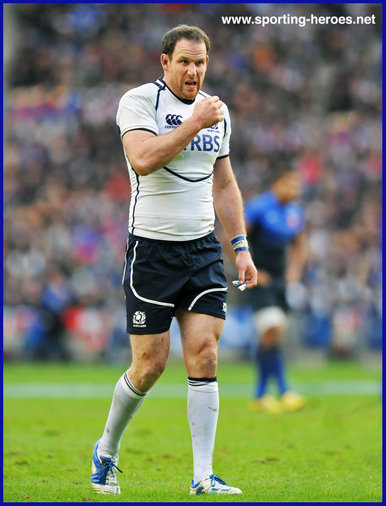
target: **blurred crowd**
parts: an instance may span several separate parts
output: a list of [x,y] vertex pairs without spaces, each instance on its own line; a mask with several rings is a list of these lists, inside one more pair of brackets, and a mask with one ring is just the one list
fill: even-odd
[[[309,244],[309,260],[302,281],[288,287],[289,302],[301,319],[303,345],[325,347],[342,357],[365,347],[381,346],[381,218],[382,210],[381,49],[381,4],[98,4],[8,4],[5,15],[4,264],[4,345],[6,358],[19,357],[68,359],[75,355],[110,356],[127,346],[121,277],[126,236],[130,187],[115,118],[119,98],[127,89],[162,76],[159,59],[162,34],[179,23],[196,24],[209,34],[212,46],[204,91],[218,95],[229,105],[232,121],[231,159],[244,199],[265,190],[279,171],[290,168],[301,171]],[[267,25],[223,25],[222,15],[303,15],[376,15],[376,25]],[[229,302],[234,308],[243,304],[242,295],[232,292]],[[231,261],[226,262],[229,277],[233,276]]]

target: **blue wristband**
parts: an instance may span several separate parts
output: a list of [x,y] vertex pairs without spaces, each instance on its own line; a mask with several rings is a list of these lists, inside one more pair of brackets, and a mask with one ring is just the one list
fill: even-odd
[[242,235],[235,237],[231,239],[231,243],[235,253],[239,253],[241,251],[249,251],[249,248],[246,236]]

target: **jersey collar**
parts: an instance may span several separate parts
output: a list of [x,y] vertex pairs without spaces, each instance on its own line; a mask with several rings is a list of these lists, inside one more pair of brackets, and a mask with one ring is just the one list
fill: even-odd
[[189,104],[188,105],[195,103],[195,99],[183,99],[177,96],[167,85],[163,79],[164,78],[158,78],[157,81],[167,88],[177,99],[185,104]]

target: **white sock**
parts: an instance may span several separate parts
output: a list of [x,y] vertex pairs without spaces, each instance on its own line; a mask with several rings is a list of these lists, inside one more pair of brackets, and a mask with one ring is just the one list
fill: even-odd
[[121,438],[127,426],[144,401],[148,392],[144,393],[137,390],[131,382],[126,372],[125,372],[118,381],[114,390],[112,402],[103,434],[98,447],[98,456],[115,457],[119,451]]
[[204,378],[200,379],[188,378],[187,412],[192,438],[194,477],[194,484],[213,473],[212,467],[214,446],[217,424],[219,405],[218,384],[216,378]]

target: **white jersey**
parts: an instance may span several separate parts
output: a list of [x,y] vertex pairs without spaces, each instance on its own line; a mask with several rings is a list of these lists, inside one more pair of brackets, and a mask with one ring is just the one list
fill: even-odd
[[[213,173],[213,166],[217,159],[229,155],[230,121],[228,108],[224,104],[224,120],[207,129],[202,129],[180,154],[164,167],[146,176],[142,176],[136,173],[125,153],[131,184],[131,197],[128,227],[131,234],[154,239],[182,241],[195,239],[206,235],[213,231],[215,218],[212,193]],[[192,115],[195,103],[209,95],[200,91],[194,100],[183,100],[174,95],[161,78],[154,83],[149,83],[130,90],[124,94],[120,101],[117,113],[117,122],[121,137],[127,132],[133,130],[144,130],[160,135],[168,133]]]

